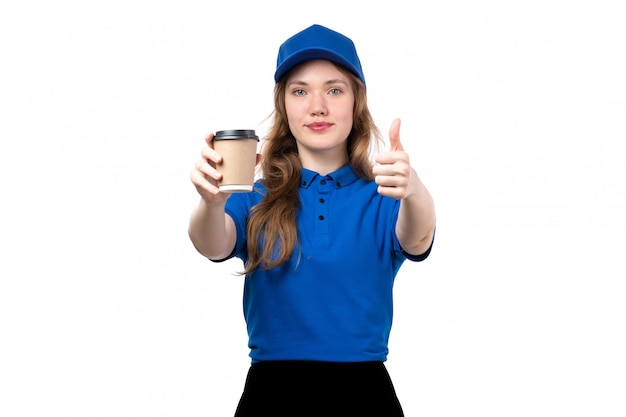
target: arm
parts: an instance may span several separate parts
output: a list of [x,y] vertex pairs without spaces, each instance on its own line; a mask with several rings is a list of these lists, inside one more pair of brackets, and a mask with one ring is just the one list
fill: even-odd
[[416,172],[410,165],[408,154],[403,150],[399,136],[400,120],[396,118],[390,129],[390,151],[376,155],[376,164],[373,168],[376,182],[379,186],[378,193],[401,200],[400,208],[396,228],[396,232],[400,244],[405,251],[412,255],[420,255],[427,251],[432,241],[436,224],[436,217],[433,199]]
[[223,259],[230,255],[236,243],[236,229],[233,221],[224,211],[229,194],[221,193],[216,182],[221,178],[221,174],[214,168],[221,160],[221,156],[213,150],[212,145],[213,134],[208,134],[206,138],[207,146],[202,151],[201,157],[196,163],[190,175],[191,180],[201,198],[199,203],[192,213],[189,224],[188,233],[191,240],[198,252],[210,259]]
[[198,205],[192,213],[188,230],[189,236],[194,246],[199,253],[210,259],[215,260],[223,259],[227,257],[231,254],[236,243],[236,229],[233,221],[231,217],[224,213],[224,208],[225,204],[211,205],[207,204],[205,200],[201,199]]
[[429,192],[423,184],[414,169],[411,168],[409,184],[409,193],[401,202],[398,218],[396,225],[396,231],[401,247],[408,253],[414,255],[420,255],[427,251],[432,242],[435,230],[436,218],[434,204],[433,200]]

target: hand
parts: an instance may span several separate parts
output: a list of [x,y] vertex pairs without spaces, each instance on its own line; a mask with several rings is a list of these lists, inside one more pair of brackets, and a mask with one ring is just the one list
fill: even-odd
[[205,138],[207,146],[201,150],[201,158],[197,160],[191,173],[190,178],[197,191],[205,202],[209,204],[217,204],[225,202],[229,194],[220,192],[218,185],[217,185],[222,176],[220,172],[216,169],[216,165],[221,162],[222,156],[213,149],[213,133],[208,133]]
[[388,152],[383,152],[376,155],[375,160],[376,164],[373,168],[373,172],[375,176],[375,181],[378,185],[378,193],[382,195],[398,199],[403,199],[409,196],[412,189],[410,186],[415,175],[415,171],[411,168],[408,155],[404,150],[400,140],[400,136],[399,132],[401,123],[400,119],[395,119],[390,127],[389,134],[390,148]]
[[[207,146],[201,150],[201,158],[195,163],[194,168],[191,172],[190,177],[198,193],[207,204],[217,204],[225,202],[230,196],[230,193],[223,193],[219,191],[218,181],[222,178],[222,174],[218,171],[216,167],[222,160],[222,156],[214,150],[213,145],[214,133],[208,133],[205,138]],[[257,153],[256,164],[260,163],[262,156]]]

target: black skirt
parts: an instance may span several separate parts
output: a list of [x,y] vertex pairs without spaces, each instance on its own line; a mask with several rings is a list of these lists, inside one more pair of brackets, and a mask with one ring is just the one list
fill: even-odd
[[401,417],[404,415],[388,372],[383,362],[367,362],[347,363],[304,361],[269,361],[252,364],[247,375],[244,389],[234,417],[276,417],[287,416],[291,417],[314,416],[326,417],[339,416],[361,416]]

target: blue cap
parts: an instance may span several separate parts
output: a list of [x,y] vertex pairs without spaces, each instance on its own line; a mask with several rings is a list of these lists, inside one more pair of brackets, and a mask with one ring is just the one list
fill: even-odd
[[295,66],[306,61],[317,59],[322,59],[331,61],[344,67],[358,77],[365,87],[365,81],[359,58],[357,54],[355,46],[351,39],[337,32],[320,25],[313,25],[308,28],[296,34],[288,39],[280,46],[277,61],[276,71],[274,77],[276,82],[291,69]]

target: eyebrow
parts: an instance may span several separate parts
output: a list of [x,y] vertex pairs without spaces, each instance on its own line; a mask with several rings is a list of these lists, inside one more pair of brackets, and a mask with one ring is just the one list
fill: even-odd
[[[349,84],[343,80],[339,79],[332,79],[324,82],[324,85],[340,84],[347,85]],[[295,85],[307,86],[309,84],[305,82],[300,80],[295,80],[288,83],[287,86],[288,87]]]

